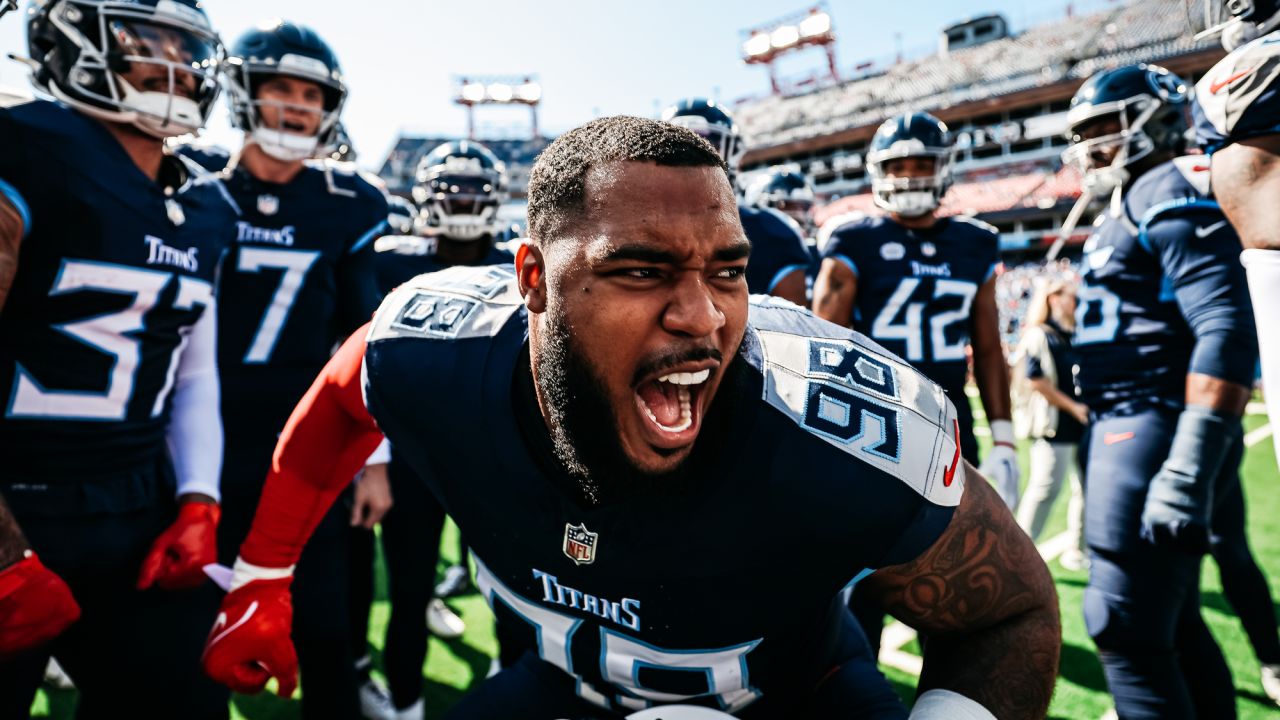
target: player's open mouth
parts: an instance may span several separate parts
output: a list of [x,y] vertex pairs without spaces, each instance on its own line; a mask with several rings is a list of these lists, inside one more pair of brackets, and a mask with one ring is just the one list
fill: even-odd
[[685,368],[670,371],[642,383],[636,389],[636,401],[649,442],[657,448],[666,449],[676,449],[690,444],[697,435],[703,410],[704,391],[712,372],[710,367],[698,369]]

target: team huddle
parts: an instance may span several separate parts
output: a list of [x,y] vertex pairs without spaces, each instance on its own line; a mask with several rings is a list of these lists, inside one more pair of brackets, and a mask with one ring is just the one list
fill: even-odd
[[[801,173],[773,170],[738,192],[743,140],[727,109],[703,98],[680,101],[656,119],[601,117],[561,135],[539,155],[529,179],[526,229],[499,218],[509,182],[502,161],[476,141],[447,142],[421,159],[410,204],[340,159],[347,88],[337,55],[316,32],[288,20],[263,23],[224,48],[197,0],[36,0],[25,14],[35,99],[0,110],[0,376],[0,718],[25,718],[53,657],[78,689],[77,718],[227,718],[230,692],[294,694],[301,676],[302,718],[422,719],[427,633],[461,635],[461,623],[435,596],[472,582],[492,609],[500,649],[491,673],[448,710],[447,718],[906,718],[932,720],[1047,717],[1063,636],[1055,584],[1036,547],[1048,491],[1035,470],[1022,492],[1011,385],[1030,384],[1038,398],[1029,436],[1061,465],[1078,453],[1084,484],[1078,563],[1090,569],[1083,609],[1119,718],[1235,718],[1233,678],[1200,612],[1200,566],[1211,555],[1258,657],[1267,693],[1280,704],[1280,647],[1267,582],[1245,541],[1241,421],[1261,356],[1263,387],[1280,386],[1280,330],[1263,316],[1280,302],[1280,164],[1280,4],[1207,1],[1193,31],[1221,35],[1230,54],[1195,87],[1154,64],[1109,68],[1086,80],[1070,103],[1065,160],[1084,177],[1081,207],[1102,207],[1085,248],[1081,284],[1041,287],[1043,311],[1011,365],[997,313],[998,233],[981,221],[939,213],[952,179],[953,138],[945,124],[921,111],[885,119],[866,155],[877,214],[839,216],[813,227],[814,193]],[[909,710],[876,664],[886,614],[920,632],[924,670]],[[370,680],[367,640],[375,524],[380,526],[392,611],[382,656],[387,690]],[[225,90],[243,146],[221,150],[192,140]],[[434,584],[445,517],[457,523],[470,561]],[[983,457],[966,388],[975,381],[992,443]],[[1280,392],[1267,397],[1273,421],[1280,424]]]

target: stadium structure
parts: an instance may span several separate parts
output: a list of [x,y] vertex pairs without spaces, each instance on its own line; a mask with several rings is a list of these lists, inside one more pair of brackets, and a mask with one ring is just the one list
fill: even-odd
[[[999,228],[1005,260],[1031,259],[1044,254],[1080,192],[1080,177],[1062,166],[1060,154],[1065,147],[1066,111],[1071,96],[1088,77],[1099,70],[1140,61],[1160,64],[1193,83],[1225,54],[1215,40],[1192,41],[1188,30],[1183,0],[1133,0],[1106,4],[1101,10],[1076,15],[1068,7],[1057,19],[1014,33],[1002,15],[983,15],[942,29],[936,54],[897,62],[886,68],[801,94],[773,95],[739,104],[734,111],[749,147],[743,166],[744,183],[754,173],[777,165],[799,170],[809,177],[821,202],[815,218],[820,222],[837,214],[874,209],[862,155],[877,126],[886,118],[907,111],[928,111],[948,123],[956,138],[955,184],[944,202],[943,213],[975,216]],[[1071,241],[1081,244],[1086,236],[1076,232]]]

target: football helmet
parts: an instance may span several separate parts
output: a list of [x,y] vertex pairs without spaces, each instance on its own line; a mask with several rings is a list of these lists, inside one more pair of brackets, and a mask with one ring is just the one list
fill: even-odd
[[[1063,162],[1078,169],[1084,177],[1083,186],[1096,198],[1123,186],[1129,179],[1129,166],[1156,151],[1184,152],[1186,142],[1190,88],[1181,78],[1158,66],[1137,64],[1103,71],[1089,78],[1070,101],[1067,118],[1068,124],[1067,138],[1071,145],[1062,155]],[[1109,124],[1112,131],[1099,134],[1097,130]]]
[[1218,36],[1225,49],[1231,51],[1262,35],[1266,34],[1280,27],[1280,0],[1186,0],[1187,13],[1196,39]]
[[[906,217],[919,217],[937,209],[943,197],[952,184],[952,167],[954,155],[951,136],[946,125],[928,113],[914,112],[891,118],[883,123],[870,141],[866,156],[866,168],[872,184],[873,200],[877,206],[889,212]],[[933,174],[919,177],[895,177],[886,172],[886,164],[893,160],[918,157],[934,159]]]
[[798,171],[774,169],[762,174],[749,185],[745,193],[744,200],[749,206],[775,209],[792,218],[805,232],[809,232],[812,226],[812,213],[815,200],[814,193],[806,177]]
[[28,45],[35,87],[85,114],[107,121],[130,124],[153,137],[164,138],[193,133],[203,127],[218,93],[217,72],[224,48],[197,0],[34,0],[28,9]]
[[425,155],[417,166],[412,196],[419,209],[419,224],[425,234],[442,236],[451,240],[469,241],[496,235],[503,227],[497,216],[500,205],[506,199],[507,179],[504,164],[490,151],[480,143],[464,140],[444,143]]
[[387,199],[388,205],[388,215],[387,222],[391,232],[397,235],[412,235],[418,218],[418,209],[408,200],[398,195],[388,195]]
[[[347,92],[341,68],[332,49],[320,36],[308,27],[285,20],[272,20],[249,31],[240,37],[231,49],[223,65],[223,76],[232,111],[232,124],[246,133],[248,139],[269,155],[283,161],[301,160],[315,157],[332,144],[338,131],[340,116]],[[255,97],[258,84],[266,77],[281,75],[310,81],[319,85],[323,94],[320,124],[315,135],[305,135],[280,128],[267,128],[261,122],[260,107],[268,102],[281,107],[298,107],[276,101],[265,101]],[[313,108],[301,108],[313,113]]]
[[736,124],[731,115],[715,101],[704,98],[686,98],[666,108],[661,115],[661,120],[686,128],[700,135],[716,148],[727,164],[731,172],[736,172],[746,149]]
[[321,154],[337,162],[355,163],[359,155],[343,124],[340,120],[329,144],[324,149]]

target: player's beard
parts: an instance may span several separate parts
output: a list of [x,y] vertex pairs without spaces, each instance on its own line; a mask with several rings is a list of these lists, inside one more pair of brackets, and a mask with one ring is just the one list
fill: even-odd
[[631,408],[613,408],[605,383],[580,348],[575,345],[569,326],[559,313],[547,312],[536,379],[548,416],[551,437],[555,455],[580,487],[585,496],[596,504],[621,498],[654,493],[677,493],[683,490],[701,445],[697,442],[692,453],[672,470],[662,473],[649,473],[630,462],[620,438],[618,414]]

